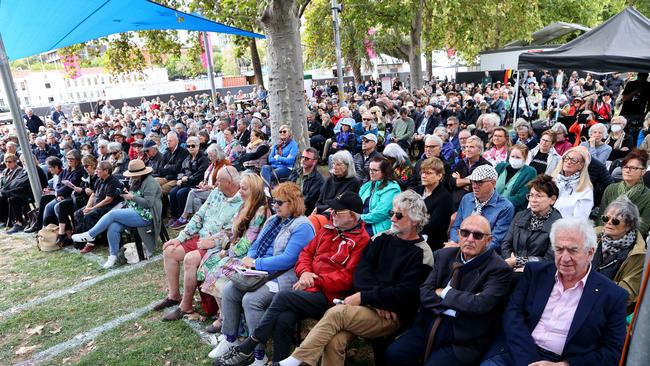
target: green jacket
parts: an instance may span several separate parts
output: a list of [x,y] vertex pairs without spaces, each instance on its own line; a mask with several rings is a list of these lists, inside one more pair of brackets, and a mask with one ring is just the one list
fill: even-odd
[[[647,236],[650,229],[650,189],[645,186],[642,192],[634,197],[628,197],[637,207],[639,211],[641,220],[639,230],[643,238]],[[603,215],[608,205],[610,204],[619,197],[618,192],[619,185],[625,184],[623,181],[621,182],[609,185],[604,191],[600,206],[600,214]],[[596,222],[599,225],[603,225],[599,214]],[[643,185],[643,181],[637,183]]]
[[537,176],[537,171],[533,168],[525,164],[511,179],[514,182],[506,182],[504,186],[500,187],[499,183],[499,179],[504,178],[507,173],[506,168],[510,164],[506,162],[498,163],[495,169],[499,176],[496,189],[499,194],[510,201],[514,207],[516,212],[526,209],[528,202],[526,196],[529,192],[527,184]]
[[396,139],[400,141],[405,140],[410,143],[412,141],[415,130],[415,122],[409,117],[407,117],[406,120],[398,119],[393,122],[393,129],[392,134]]
[[393,198],[401,192],[399,184],[395,181],[390,181],[383,189],[377,190],[375,187],[375,191],[371,198],[371,193],[373,186],[378,187],[382,181],[367,181],[360,189],[359,194],[363,202],[370,197],[369,208],[369,213],[360,215],[362,219],[371,226],[374,236],[389,229],[391,225],[391,218],[388,213],[392,208]]

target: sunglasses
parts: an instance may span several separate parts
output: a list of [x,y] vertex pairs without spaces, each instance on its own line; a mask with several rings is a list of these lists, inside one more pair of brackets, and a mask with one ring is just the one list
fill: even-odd
[[273,200],[273,204],[279,207],[283,205],[286,201],[275,199]]
[[317,160],[316,158],[312,158],[305,156],[301,156],[301,159],[308,160]]
[[404,216],[404,214],[403,213],[391,210],[389,212],[389,216],[391,217],[395,216],[398,220],[401,220]]
[[373,121],[373,119],[369,118],[371,119],[364,118],[361,120],[366,121]]
[[346,214],[350,212],[350,210],[345,209],[343,210],[333,210],[332,213],[333,215],[338,216]]
[[459,235],[464,238],[468,238],[471,234],[474,238],[476,240],[481,240],[487,236],[490,235],[485,233],[472,231],[464,229],[459,229]]
[[193,145],[187,145],[188,148],[194,148],[198,145],[191,144]]
[[617,226],[621,223],[621,220],[617,219],[618,218],[613,218],[609,216],[605,215],[604,214],[601,218],[601,219],[603,223],[607,223],[611,220],[612,225]]
[[285,130],[280,130],[279,133],[286,133],[289,131]]

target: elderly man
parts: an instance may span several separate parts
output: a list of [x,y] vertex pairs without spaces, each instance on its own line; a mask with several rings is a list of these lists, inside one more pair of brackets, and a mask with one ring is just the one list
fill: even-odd
[[[420,168],[423,161],[429,158],[434,157],[440,158],[443,142],[437,135],[427,135],[424,140],[424,152],[419,160],[415,163],[413,174],[410,180],[409,188],[414,188],[421,185],[420,176]],[[440,182],[447,188],[449,183],[449,178],[451,175],[451,165],[443,159],[441,159],[444,165],[445,174]]]
[[408,116],[409,112],[407,108],[403,107],[399,111],[400,117],[393,121],[393,129],[392,131],[391,142],[397,143],[399,145],[407,152],[413,139],[414,134],[415,130],[415,122]]
[[144,154],[144,161],[146,166],[153,168],[153,174],[156,174],[163,160],[163,155],[158,150],[158,146],[155,141],[151,140],[145,140],[144,145],[142,150]]
[[40,125],[41,126],[45,126],[41,118],[34,114],[32,109],[28,107],[25,111],[26,114],[23,117],[26,123],[28,130],[32,133],[38,133]]
[[[425,205],[421,197],[411,190],[401,193],[394,198],[391,214],[392,227],[390,232],[379,234],[365,249],[353,277],[353,294],[346,297],[341,304],[329,309],[291,356],[279,363],[283,366],[298,366],[301,362],[313,366],[317,364],[322,355],[321,365],[344,365],[346,345],[356,336],[374,338],[394,335],[401,328],[408,325],[416,316],[418,305],[418,289],[430,271],[433,261],[433,255],[425,240],[419,234],[428,220]],[[374,358],[382,357],[376,354]]]
[[462,154],[463,156],[459,159],[454,168],[454,171],[449,179],[449,184],[452,194],[454,209],[457,209],[462,199],[471,189],[471,182],[468,178],[474,170],[478,167],[491,164],[482,156],[484,149],[483,141],[477,136],[468,136],[464,143]]
[[183,161],[189,154],[187,150],[179,145],[179,140],[178,136],[175,132],[171,131],[166,134],[167,150],[163,156],[162,162],[159,165],[158,170],[153,173],[161,187],[163,196],[167,196],[170,190],[176,186],[176,178],[181,169]]
[[55,106],[55,110],[52,112],[51,117],[55,124],[59,124],[61,118],[62,119],[66,119],[66,117],[63,111],[62,112],[62,108],[61,104],[58,104]]
[[[345,192],[328,203],[333,210],[332,221],[323,227],[305,248],[301,252],[295,267],[295,272],[299,280],[293,287],[293,291],[282,291],[277,294],[250,337],[234,349],[216,360],[215,365],[237,365],[253,360],[254,351],[258,345],[263,345],[273,337],[273,358],[277,361],[289,357],[295,325],[299,320],[307,318],[319,319],[332,305],[334,298],[342,298],[352,287],[352,277],[364,249],[370,240],[361,217],[363,210],[363,204],[357,192]],[[255,355],[258,360],[264,357],[262,348],[262,354]]]
[[261,175],[267,184],[272,185],[285,180],[291,175],[298,152],[298,144],[292,137],[291,130],[288,125],[282,125],[279,129],[279,138],[276,144],[272,146],[268,159],[269,165],[262,166]]
[[303,151],[300,158],[300,168],[293,171],[288,180],[297,184],[301,189],[303,195],[307,213],[313,211],[320,194],[323,185],[325,181],[324,178],[317,168],[318,158],[318,152],[315,148],[311,147]]
[[386,363],[393,366],[422,364],[427,365],[474,365],[478,363],[489,346],[500,325],[493,319],[498,319],[508,298],[511,274],[509,266],[489,246],[491,239],[490,223],[483,216],[473,215],[466,218],[458,231],[460,238],[460,248],[444,248],[434,252],[434,266],[429,276],[420,289],[421,310],[414,325],[387,349]]
[[427,135],[433,134],[433,130],[439,125],[440,121],[434,114],[434,107],[430,105],[426,105],[424,109],[423,117],[418,127],[414,136],[414,142],[423,141]]
[[362,184],[366,182],[370,179],[368,170],[370,162],[372,159],[378,156],[382,156],[382,154],[376,150],[378,140],[376,134],[368,133],[361,138],[361,144],[362,150],[353,156],[357,180]]
[[495,343],[482,365],[488,366],[517,365],[549,366],[602,365],[617,365],[621,356],[626,332],[626,310],[627,292],[591,267],[591,263],[597,244],[597,238],[591,222],[581,218],[564,218],[556,221],[551,228],[550,239],[555,255],[555,262],[529,262],[524,269],[524,274],[512,295],[503,316],[503,328],[505,336]]
[[[197,286],[196,272],[204,255],[215,246],[215,236],[223,230],[231,231],[232,219],[238,211],[243,202],[239,194],[240,175],[233,166],[225,166],[217,172],[217,189],[213,190],[207,200],[177,237],[163,244],[163,255],[165,274],[168,287],[168,296],[153,308],[157,311],[179,304],[178,308],[164,316],[165,321],[179,320],[186,314],[194,313],[192,306],[193,296]],[[179,275],[181,262],[184,267],[184,291],[182,297],[179,290]]]
[[508,230],[515,213],[514,208],[510,201],[498,194],[495,189],[498,174],[492,165],[483,165],[476,168],[469,177],[471,184],[472,192],[466,195],[462,199],[453,224],[450,234],[450,241],[446,245],[453,246],[457,246],[459,237],[458,232],[463,221],[469,216],[473,214],[478,214],[483,216],[489,221],[492,234],[491,248],[500,251],[500,244]]

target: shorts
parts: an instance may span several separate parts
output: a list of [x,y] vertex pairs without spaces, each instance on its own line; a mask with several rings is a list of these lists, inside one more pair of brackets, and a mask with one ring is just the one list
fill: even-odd
[[198,249],[197,244],[198,246],[198,242],[200,239],[198,235],[187,240],[181,244],[186,254],[192,251],[197,250],[198,250],[201,257],[202,258],[204,257],[208,250],[206,249]]

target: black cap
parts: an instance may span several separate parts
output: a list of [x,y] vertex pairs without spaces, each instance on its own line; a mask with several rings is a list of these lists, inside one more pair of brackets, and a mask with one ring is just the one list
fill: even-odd
[[331,208],[336,211],[341,210],[349,210],[359,214],[363,214],[363,203],[360,197],[356,192],[347,191],[338,195],[334,198],[327,201],[326,204]]
[[156,142],[152,140],[145,140],[143,147],[144,152],[145,151],[152,147],[157,146]]

